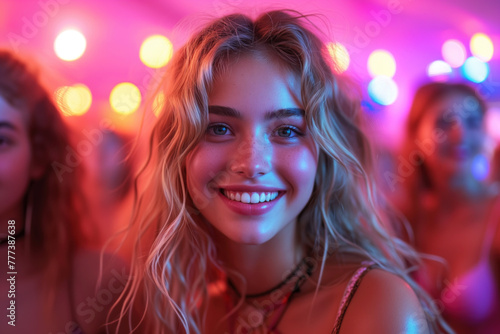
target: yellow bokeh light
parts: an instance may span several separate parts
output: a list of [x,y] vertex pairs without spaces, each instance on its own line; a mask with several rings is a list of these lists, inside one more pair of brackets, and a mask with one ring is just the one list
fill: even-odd
[[327,44],[327,49],[330,56],[333,61],[334,68],[337,72],[341,73],[347,70],[349,66],[350,62],[350,57],[348,52],[344,45],[337,43],[331,42]]
[[159,117],[164,107],[165,103],[165,95],[163,92],[159,92],[155,97],[152,104],[153,112],[155,115],[155,116]]
[[130,114],[136,111],[139,107],[141,103],[141,94],[138,88],[133,84],[128,82],[124,82],[117,85],[113,88],[110,94],[110,102],[112,109],[118,113],[126,115]]
[[62,113],[66,116],[79,116],[85,114],[89,109],[92,103],[92,95],[90,89],[86,86],[82,84],[76,84],[72,86],[65,86],[60,88],[55,91],[55,99],[58,106]]
[[483,61],[487,62],[492,59],[494,51],[494,46],[491,40],[487,35],[481,33],[477,33],[471,38],[470,45],[471,53],[476,57]]
[[140,50],[140,58],[143,63],[147,66],[153,68],[159,68],[165,66],[171,58],[173,53],[173,46],[169,39],[164,36],[160,35],[154,35],[147,38],[142,44]]
[[61,59],[67,61],[73,61],[81,57],[85,51],[86,47],[86,40],[83,34],[76,30],[72,29],[68,29],[60,33],[56,38],[54,42],[54,50],[57,56]]
[[374,50],[370,55],[368,59],[368,71],[372,77],[381,76],[385,76],[391,78],[393,77],[396,71],[396,63],[394,58],[391,53],[385,50]]

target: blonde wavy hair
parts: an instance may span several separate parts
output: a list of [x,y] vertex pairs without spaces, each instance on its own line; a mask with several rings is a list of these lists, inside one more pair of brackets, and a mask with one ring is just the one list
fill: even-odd
[[375,196],[375,186],[371,175],[371,150],[366,138],[360,129],[360,101],[352,98],[352,88],[334,73],[335,65],[326,60],[324,43],[313,33],[310,18],[292,10],[277,10],[263,13],[254,20],[242,14],[232,14],[213,21],[196,34],[179,50],[171,61],[161,88],[165,95],[165,104],[151,134],[149,156],[136,181],[137,198],[130,229],[137,240],[134,249],[131,278],[121,298],[126,302],[121,315],[132,311],[133,305],[141,304],[143,312],[139,317],[146,331],[157,333],[203,333],[209,282],[213,282],[223,269],[217,260],[216,248],[208,232],[199,222],[199,214],[186,188],[186,158],[204,135],[208,122],[208,96],[216,77],[224,71],[231,59],[239,55],[257,53],[263,50],[276,57],[283,66],[300,78],[301,98],[307,124],[320,150],[315,186],[310,200],[297,219],[301,242],[321,259],[321,271],[329,254],[336,250],[359,254],[365,259],[371,259],[384,269],[404,278],[414,289],[422,303],[428,323],[434,332],[438,332],[441,320],[430,299],[409,276],[409,267],[419,263],[419,257],[413,249],[395,236],[386,218],[381,216],[383,203]]

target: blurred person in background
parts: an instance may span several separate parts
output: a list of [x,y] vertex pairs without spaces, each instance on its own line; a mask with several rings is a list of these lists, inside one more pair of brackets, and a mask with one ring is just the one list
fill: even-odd
[[[105,250],[115,251],[118,245],[120,232],[127,227],[133,205],[133,198],[132,191],[136,157],[131,154],[130,150],[132,143],[133,137],[126,133],[122,133],[109,128],[99,129],[95,127],[90,131],[94,131],[95,148],[88,158],[88,176],[84,188],[91,207],[90,213],[93,220],[98,223],[100,235],[100,243],[105,244]],[[121,255],[129,254],[125,247],[120,247]]]
[[0,307],[3,311],[0,327],[0,333],[104,333],[109,311],[127,281],[126,267],[121,261],[106,255],[101,257],[100,250],[92,250],[90,241],[94,236],[94,229],[85,218],[87,208],[80,188],[83,161],[77,159],[76,151],[71,144],[69,131],[47,92],[42,86],[36,74],[27,65],[11,52],[4,50],[0,52],[0,256],[4,264],[3,269],[9,280],[0,280]]
[[415,94],[406,127],[406,138],[397,166],[398,172],[395,183],[403,186],[392,193],[394,199],[408,219],[413,229],[415,246],[421,252],[440,257],[445,261],[429,261],[423,270],[418,272],[417,281],[429,292],[451,326],[459,333],[500,333],[500,233],[499,229],[500,217],[499,175],[493,162],[489,179],[477,173],[477,164],[481,157],[487,156],[485,146],[487,137],[484,122],[486,107],[485,103],[473,88],[461,83],[429,83],[420,87]]

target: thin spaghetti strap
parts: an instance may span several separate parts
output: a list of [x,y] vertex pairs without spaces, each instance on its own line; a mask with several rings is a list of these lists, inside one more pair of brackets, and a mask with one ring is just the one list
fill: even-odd
[[345,291],[338,311],[333,330],[332,329],[332,334],[337,334],[339,331],[346,311],[354,295],[360,284],[362,279],[366,274],[370,270],[374,267],[374,262],[369,262],[367,263],[363,263],[363,267],[359,268],[354,274],[351,278],[347,286]]

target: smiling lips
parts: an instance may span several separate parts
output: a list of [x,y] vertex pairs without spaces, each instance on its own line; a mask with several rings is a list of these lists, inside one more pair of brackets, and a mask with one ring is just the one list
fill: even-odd
[[223,195],[232,201],[240,202],[248,204],[254,204],[272,201],[278,196],[278,192],[244,192],[230,191],[223,189],[222,190]]
[[275,189],[271,189],[275,191],[261,191],[266,189],[233,189],[233,187],[228,187],[230,189],[220,188],[219,195],[223,203],[230,209],[238,214],[249,216],[259,216],[265,214],[271,210],[285,193],[285,191],[278,191]]

